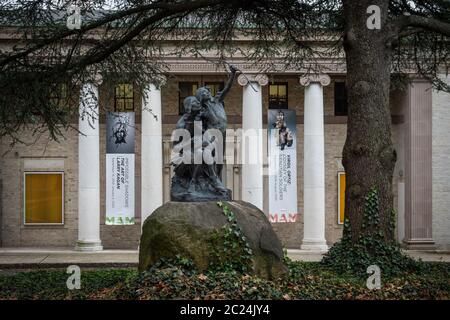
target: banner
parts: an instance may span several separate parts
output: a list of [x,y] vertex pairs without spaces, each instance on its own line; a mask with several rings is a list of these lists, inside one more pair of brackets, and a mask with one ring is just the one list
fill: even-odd
[[298,218],[297,201],[297,174],[296,147],[297,143],[296,136],[296,117],[295,110],[283,109],[268,109],[268,145],[269,167],[269,218],[270,222],[296,222]]
[[106,135],[106,225],[129,225],[134,224],[135,220],[134,203],[135,205],[135,192],[134,188],[135,184],[135,117],[134,112],[123,112],[115,113],[109,112],[107,116]]

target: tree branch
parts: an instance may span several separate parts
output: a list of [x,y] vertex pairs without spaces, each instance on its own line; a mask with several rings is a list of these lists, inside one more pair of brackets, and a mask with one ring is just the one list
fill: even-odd
[[131,30],[121,38],[113,41],[106,47],[102,44],[99,45],[90,50],[83,58],[76,63],[76,66],[72,72],[77,72],[85,67],[102,61],[138,36],[143,31],[154,23],[178,13],[190,12],[208,6],[218,5],[227,1],[225,0],[198,0],[196,1],[192,1],[181,3],[174,5],[167,9],[159,12],[141,21],[136,27]]
[[446,36],[450,36],[450,23],[446,23],[436,19],[415,15],[406,15],[398,17],[394,22],[396,24],[394,29],[398,36],[405,28],[411,27],[420,28],[422,29],[438,33]]
[[[16,60],[27,56],[38,50],[43,48],[56,42],[74,35],[86,34],[87,32],[101,27],[114,21],[122,19],[130,15],[146,12],[152,10],[161,10],[156,16],[164,17],[174,13],[193,10],[209,6],[213,6],[222,3],[226,3],[226,1],[214,0],[199,0],[197,1],[190,1],[180,2],[176,4],[172,3],[167,3],[162,1],[140,6],[110,14],[105,16],[104,17],[84,26],[79,30],[71,30],[67,29],[51,37],[42,40],[33,46],[15,54],[9,55],[0,60],[0,67],[4,66]],[[148,20],[147,24],[154,20],[153,16],[152,18]]]

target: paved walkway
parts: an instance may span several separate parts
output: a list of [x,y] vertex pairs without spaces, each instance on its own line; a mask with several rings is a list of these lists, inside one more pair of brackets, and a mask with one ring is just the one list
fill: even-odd
[[[86,267],[127,267],[136,266],[138,262],[138,250],[104,250],[100,252],[80,252],[76,251],[71,248],[58,248],[54,249],[42,248],[0,248],[0,269],[25,268],[45,268],[65,266],[71,264],[75,264]],[[410,250],[404,252],[416,259],[420,258],[424,261],[437,261],[450,262],[450,251],[418,251]],[[288,255],[292,260],[307,261],[320,261],[324,253],[291,249],[293,250],[288,250]]]
[[55,249],[41,248],[0,248],[0,268],[36,268],[55,267],[63,265],[74,264],[82,266],[124,266],[136,266],[138,262],[138,250],[104,250],[100,252],[82,252],[76,251],[71,248],[59,248]]

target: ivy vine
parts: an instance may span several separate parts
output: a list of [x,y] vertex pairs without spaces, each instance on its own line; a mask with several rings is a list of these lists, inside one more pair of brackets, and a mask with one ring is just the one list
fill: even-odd
[[242,230],[238,224],[235,215],[229,207],[223,202],[220,201],[216,203],[222,209],[223,213],[226,217],[229,224],[213,231],[209,239],[212,249],[210,256],[210,270],[218,271],[245,273],[250,271],[252,267],[252,260],[253,252]]
[[[376,265],[380,267],[383,276],[392,276],[411,271],[416,271],[422,268],[423,264],[412,259],[404,255],[396,241],[387,241],[383,233],[381,222],[378,191],[373,187],[365,198],[364,213],[362,224],[363,229],[357,241],[352,243],[351,236],[351,226],[347,218],[344,222],[344,235],[342,239],[331,248],[322,261],[324,265],[339,273],[350,273],[358,276],[367,277],[367,267],[371,265]],[[393,233],[395,229],[395,211],[393,211],[386,232]]]

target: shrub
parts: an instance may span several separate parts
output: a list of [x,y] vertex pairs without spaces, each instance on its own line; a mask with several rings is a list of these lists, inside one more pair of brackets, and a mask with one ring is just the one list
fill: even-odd
[[[363,222],[362,226],[364,230],[356,243],[351,240],[349,231],[351,227],[347,218],[344,223],[344,236],[341,241],[335,244],[324,257],[322,261],[323,265],[338,273],[346,273],[353,274],[360,277],[367,277],[366,271],[368,266],[372,265],[376,265],[380,268],[383,275],[388,277],[402,274],[409,272],[421,272],[426,266],[420,261],[416,261],[402,253],[398,243],[394,242],[387,242],[384,238],[381,232],[374,232],[381,229],[380,222],[378,193],[376,189],[372,189],[367,196],[365,200],[365,204]],[[388,232],[393,232],[394,224],[392,223]],[[394,221],[394,212],[390,221]]]

